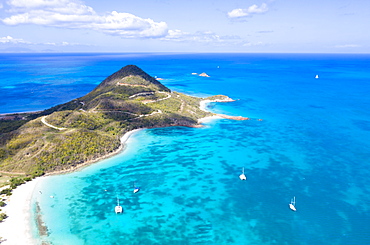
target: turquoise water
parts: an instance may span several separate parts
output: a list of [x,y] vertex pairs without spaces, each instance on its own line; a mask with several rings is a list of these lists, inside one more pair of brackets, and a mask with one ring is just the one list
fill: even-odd
[[[210,103],[208,109],[214,112],[251,117],[250,121],[234,121],[222,119],[207,122],[203,128],[172,127],[137,131],[130,139],[125,150],[120,154],[71,174],[49,177],[44,179],[34,194],[34,202],[39,204],[45,224],[49,230],[49,236],[38,239],[56,244],[280,244],[370,244],[369,212],[370,192],[369,166],[370,150],[370,55],[230,54],[128,54],[66,55],[29,55],[8,57],[8,64],[21,64],[22,69],[15,71],[8,67],[6,73],[23,74],[27,84],[17,83],[14,77],[9,80],[0,80],[0,86],[15,94],[25,91],[37,81],[58,95],[42,98],[42,89],[34,91],[45,109],[62,98],[70,96],[68,91],[82,86],[88,91],[110,74],[128,64],[136,64],[151,75],[164,78],[163,83],[173,90],[199,96],[225,94],[237,100],[230,103]],[[30,63],[34,66],[44,66],[48,82],[39,74],[24,74],[31,69]],[[14,100],[11,107],[3,106],[1,110],[36,110]],[[113,210],[118,196],[125,213],[116,215]],[[292,212],[287,205],[295,195],[297,212]],[[244,166],[248,181],[240,181],[238,177]],[[191,75],[192,72],[205,72],[212,77],[207,78]],[[64,76],[58,74],[53,77],[53,72],[65,70]],[[11,103],[10,94],[7,100],[0,99],[0,103]],[[139,193],[132,193],[135,185],[141,188]],[[86,91],[76,91],[75,97],[82,96]],[[315,79],[317,73],[321,78]]]

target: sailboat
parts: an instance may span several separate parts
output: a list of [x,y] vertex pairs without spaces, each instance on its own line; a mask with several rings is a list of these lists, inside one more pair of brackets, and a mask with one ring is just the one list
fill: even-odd
[[135,185],[135,181],[134,184],[134,188],[133,193],[136,193],[140,191],[140,187],[138,187]]
[[119,199],[117,196],[117,206],[115,206],[115,210],[116,214],[118,213],[122,213],[123,211],[122,206],[119,205]]
[[246,180],[247,179],[244,173],[244,167],[242,170],[242,174],[238,177],[242,180]]
[[296,204],[295,195],[293,199],[291,199],[290,205],[289,203],[289,207],[292,211],[296,211],[295,204]]
[[319,77],[319,75],[316,75],[315,78],[318,79]]

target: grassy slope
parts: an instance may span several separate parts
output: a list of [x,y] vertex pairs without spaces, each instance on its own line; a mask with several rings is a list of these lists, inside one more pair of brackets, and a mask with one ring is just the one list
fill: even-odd
[[[199,109],[199,103],[201,99],[170,91],[170,90],[139,71],[134,70],[134,75],[125,69],[118,72],[109,77],[90,93],[85,96],[62,105],[57,106],[37,114],[30,115],[27,120],[10,125],[15,126],[9,131],[7,127],[0,133],[3,139],[0,143],[0,171],[21,172],[28,174],[36,174],[67,169],[108,154],[120,147],[120,137],[125,133],[133,129],[182,125],[187,126],[193,126],[197,124],[197,119],[212,115]],[[40,119],[42,115],[47,115],[46,119],[48,123],[67,130],[58,130],[45,126]]]

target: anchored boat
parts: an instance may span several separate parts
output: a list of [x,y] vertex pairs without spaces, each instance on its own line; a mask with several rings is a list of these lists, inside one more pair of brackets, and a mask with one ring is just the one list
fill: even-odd
[[123,211],[122,206],[119,205],[119,199],[117,196],[117,206],[115,206],[115,210],[116,214],[118,213],[122,213]]
[[291,199],[290,205],[289,203],[289,207],[292,211],[296,211],[295,204],[296,204],[295,195],[293,199]]
[[134,188],[133,193],[136,193],[140,191],[140,187],[137,187],[134,181]]
[[244,167],[242,170],[242,174],[238,177],[242,180],[246,180],[247,179],[244,173]]

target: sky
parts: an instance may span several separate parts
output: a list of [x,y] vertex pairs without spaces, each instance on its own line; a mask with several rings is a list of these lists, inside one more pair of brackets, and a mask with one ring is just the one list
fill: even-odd
[[199,52],[278,53],[370,53],[370,0],[133,0],[0,0],[0,52]]

